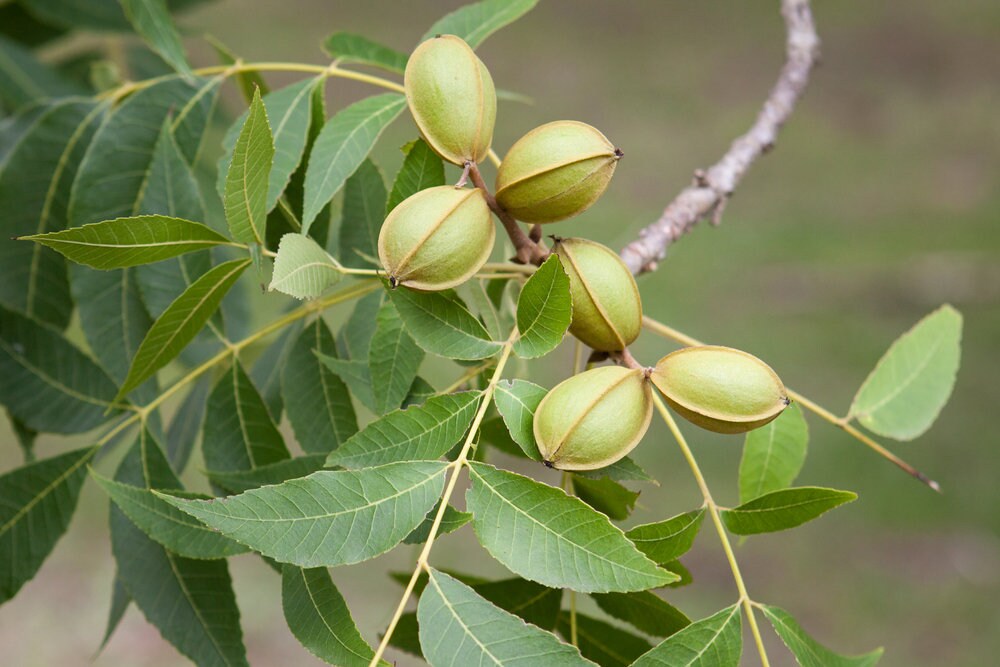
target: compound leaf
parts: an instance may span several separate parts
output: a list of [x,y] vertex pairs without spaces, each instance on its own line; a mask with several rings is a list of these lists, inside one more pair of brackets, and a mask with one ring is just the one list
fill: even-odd
[[491,340],[486,329],[453,292],[421,292],[404,288],[389,291],[392,301],[402,316],[407,329],[418,345],[428,352],[452,359],[471,360],[483,359],[494,355],[502,348],[501,344]]
[[746,535],[780,531],[801,525],[844,503],[851,502],[857,498],[856,493],[820,487],[793,487],[772,492],[754,499],[735,508],[721,511],[722,519],[728,529],[735,534]]

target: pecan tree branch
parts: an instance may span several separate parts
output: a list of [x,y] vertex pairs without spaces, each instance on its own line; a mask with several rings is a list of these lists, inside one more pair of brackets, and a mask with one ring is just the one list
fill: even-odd
[[724,156],[708,170],[696,170],[693,184],[683,190],[665,209],[660,218],[640,231],[638,238],[621,250],[621,257],[634,274],[655,270],[658,261],[663,259],[669,246],[703,219],[711,219],[714,224],[718,224],[727,201],[752,163],[774,146],[778,132],[791,114],[797,101],[807,85],[810,73],[819,56],[819,40],[815,28],[809,0],[781,0],[781,10],[786,28],[786,61],[776,82],[750,130],[733,142]]

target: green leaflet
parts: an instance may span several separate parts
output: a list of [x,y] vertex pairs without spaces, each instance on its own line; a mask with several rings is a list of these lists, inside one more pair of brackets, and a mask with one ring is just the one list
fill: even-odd
[[572,305],[569,288],[569,277],[562,268],[558,255],[552,254],[525,283],[518,298],[516,315],[519,337],[514,344],[514,353],[523,358],[536,358],[551,352],[559,345],[572,319]]
[[304,187],[303,234],[307,234],[311,225],[321,210],[341,188],[347,179],[361,164],[371,150],[380,134],[401,112],[406,104],[405,98],[397,93],[386,93],[365,99],[349,106],[336,114],[325,124],[310,152]]
[[235,360],[228,372],[219,378],[208,399],[203,429],[202,447],[206,467],[210,470],[220,472],[244,471],[288,459],[290,455],[281,435],[271,418],[260,395],[243,369],[239,361]]
[[150,537],[170,551],[185,558],[206,559],[224,558],[246,552],[247,548],[207,528],[188,515],[153,495],[149,489],[116,482],[91,471],[93,477],[118,507],[138,527]]
[[159,494],[165,500],[226,535],[277,561],[306,567],[333,566],[355,563],[370,559],[393,548],[416,527],[442,494],[446,463],[422,461],[397,463],[356,471],[322,471],[274,486],[263,487],[221,500],[204,501],[183,499]]
[[431,26],[420,41],[423,41],[437,34],[453,34],[462,38],[473,48],[477,47],[494,32],[518,19],[537,5],[537,0],[485,0],[463,6],[440,19]]
[[0,476],[0,603],[8,601],[34,576],[67,528],[74,512],[86,473],[85,465],[96,452],[96,447],[87,447],[20,467]]
[[18,240],[34,241],[56,250],[72,261],[102,270],[116,269],[157,262],[190,252],[232,243],[227,239],[201,223],[162,215],[144,215],[127,218],[122,218],[49,233],[22,237]]
[[641,551],[658,564],[665,565],[674,561],[690,549],[697,535],[704,517],[704,509],[697,509],[660,522],[638,525],[627,531],[626,535],[636,546]]
[[640,493],[632,491],[614,480],[606,479],[594,479],[579,477],[574,474],[571,478],[575,494],[585,503],[614,520],[621,521],[626,520],[633,510]]
[[[648,641],[613,625],[578,612],[576,616],[578,647],[584,657],[595,662],[603,667],[627,667],[637,658],[652,648]],[[559,616],[557,628],[564,639],[570,640],[572,634],[568,613]]]
[[339,466],[351,469],[367,467],[397,461],[409,461],[437,459],[449,451],[464,436],[472,421],[482,393],[469,391],[453,394],[440,395],[428,399],[425,403],[394,411],[371,423],[330,454],[327,460],[327,466]]
[[[470,513],[457,510],[450,506],[446,507],[436,534],[438,537],[456,531],[473,519]],[[431,528],[441,504],[440,500],[428,513],[422,523],[403,539],[404,544],[424,544],[429,536]]]
[[516,379],[514,380],[502,380],[497,384],[494,395],[494,402],[513,440],[531,460],[541,461],[533,431],[533,418],[538,405],[547,393],[545,388],[526,380]]
[[65,77],[54,69],[40,62],[32,52],[16,42],[0,35],[0,101],[8,111],[18,110],[34,102],[50,98],[86,94],[86,90],[76,82]]
[[7,153],[4,167],[0,172],[0,201],[4,201],[4,215],[0,217],[0,233],[5,239],[0,245],[0,263],[4,268],[5,279],[0,282],[0,303],[60,328],[68,324],[73,308],[65,260],[61,256],[33,243],[6,241],[11,238],[64,229],[68,223],[67,205],[71,188],[84,155],[107,108],[106,104],[96,105],[89,100],[68,99],[38,108],[32,113],[25,113],[23,132]]
[[384,414],[398,408],[407,396],[416,378],[421,363],[424,357],[424,351],[418,347],[404,327],[404,323],[391,301],[385,301],[377,314],[376,327],[370,343],[368,359],[372,391],[377,413]]
[[114,383],[102,368],[66,339],[60,332],[0,306],[0,378],[0,400],[12,414],[28,427],[40,432],[55,433],[78,433],[90,430],[114,416],[104,414],[112,405],[115,394]]
[[452,359],[469,360],[483,359],[494,355],[501,349],[502,344],[491,340],[486,329],[453,292],[420,292],[403,287],[389,291],[390,298],[403,318],[407,330],[420,347],[428,352]]
[[792,653],[801,667],[872,667],[878,663],[884,650],[880,647],[866,654],[852,657],[838,655],[821,645],[808,635],[788,612],[780,608],[767,605],[758,605],[784,643]]
[[858,496],[852,492],[818,487],[793,487],[772,492],[754,499],[735,508],[721,511],[721,517],[727,528],[735,534],[746,535],[784,530],[803,524],[842,504],[854,501]]
[[798,405],[792,403],[777,418],[766,425],[747,433],[739,470],[740,501],[745,502],[769,492],[788,487],[792,484],[801,469],[806,457],[809,436],[807,424]]
[[270,174],[275,153],[275,147],[266,109],[257,90],[251,104],[248,115],[234,147],[225,182],[224,199],[226,219],[233,238],[244,243],[263,245],[266,237],[267,201]]
[[275,259],[272,278],[267,290],[281,292],[298,299],[311,299],[319,297],[326,289],[341,280],[342,274],[336,261],[317,243],[309,237],[295,233],[289,233],[282,236]]
[[190,74],[190,70],[179,35],[170,16],[165,0],[119,0],[126,16],[137,32],[161,57],[175,69],[184,74]]
[[345,183],[339,238],[339,255],[341,263],[346,266],[360,268],[369,268],[378,265],[364,257],[377,257],[377,242],[381,226],[385,216],[386,200],[387,195],[385,184],[380,169],[367,157]]
[[583,592],[599,592],[643,590],[676,581],[676,575],[660,569],[642,554],[608,518],[563,491],[522,476],[473,462],[470,467],[471,486],[466,497],[468,509],[474,514],[473,526],[480,542],[494,558],[522,577],[553,587],[564,587]]
[[742,649],[742,619],[739,605],[733,605],[709,617],[691,624],[669,637],[633,663],[633,667],[738,667]]
[[647,592],[591,594],[602,611],[613,617],[628,623],[640,631],[655,637],[668,637],[691,623],[687,616],[652,592],[648,591]]
[[[282,569],[282,604],[286,621],[289,628],[299,641],[312,653],[329,664],[347,667],[367,667],[375,653],[358,631],[345,601],[335,586],[326,568],[305,569],[286,564]],[[386,661],[380,660],[379,665],[389,666]]]
[[464,584],[442,572],[430,568],[427,587],[421,595],[417,610],[420,644],[425,658],[432,667],[448,665],[517,664],[543,664],[547,667],[594,665],[581,656],[576,648],[562,643],[552,634],[526,623],[516,616],[497,607]]
[[859,389],[851,407],[850,416],[875,433],[899,440],[912,440],[928,430],[951,395],[960,361],[960,342],[962,330],[962,315],[948,304],[927,316],[894,342]]
[[262,486],[279,484],[288,480],[306,476],[324,468],[326,456],[321,454],[313,454],[298,457],[280,460],[273,463],[266,464],[247,470],[240,470],[229,472],[207,470],[205,474],[211,482],[231,493],[239,493]]
[[303,329],[294,342],[285,363],[282,375],[282,393],[288,417],[299,443],[306,452],[321,454],[326,454],[342,445],[358,431],[357,417],[347,387],[339,377],[329,370],[317,355],[336,355],[336,346],[332,335],[322,318],[318,318]]
[[423,139],[419,138],[403,146],[402,150],[405,156],[403,163],[395,178],[392,188],[385,206],[385,215],[389,213],[402,201],[415,193],[427,188],[445,184],[444,162]]
[[351,62],[374,66],[393,72],[402,74],[405,68],[408,56],[376,42],[364,36],[346,32],[336,32],[327,37],[323,43],[323,49],[331,58],[338,59],[344,62]]
[[[181,653],[199,665],[230,667],[247,665],[239,619],[239,611],[233,591],[226,560],[195,560],[177,556],[150,538],[114,505],[111,510],[111,541],[118,572],[129,594],[149,622]],[[180,484],[157,443],[144,430],[120,465],[115,477],[119,483],[148,488],[178,488]]]

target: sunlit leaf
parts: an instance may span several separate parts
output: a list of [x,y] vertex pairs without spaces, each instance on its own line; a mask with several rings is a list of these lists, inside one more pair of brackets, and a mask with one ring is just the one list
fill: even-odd
[[433,24],[424,35],[422,41],[438,34],[454,34],[465,40],[471,47],[476,48],[488,37],[496,31],[518,19],[537,5],[537,0],[484,0],[464,6],[445,16]]
[[321,210],[341,188],[346,180],[361,164],[372,148],[381,133],[399,114],[406,105],[405,98],[397,93],[386,93],[371,97],[351,105],[334,115],[323,128],[310,153],[306,174],[302,234],[308,234],[309,228]]
[[12,598],[23,585],[34,576],[67,528],[74,512],[82,485],[86,477],[86,464],[96,452],[95,447],[86,447],[15,469],[0,476],[0,604]]
[[733,605],[709,617],[693,623],[669,637],[633,663],[634,667],[738,667],[742,650],[742,619],[739,605]]
[[489,333],[453,292],[421,292],[404,288],[398,288],[388,293],[403,318],[406,328],[418,345],[428,352],[453,359],[472,360],[487,358],[498,352],[503,345],[489,339]]
[[418,526],[442,493],[446,463],[422,461],[397,463],[355,471],[322,471],[274,486],[263,487],[221,500],[203,501],[160,496],[209,526],[277,561],[307,567],[343,565],[367,560],[391,549]]
[[476,411],[481,392],[469,391],[432,397],[423,404],[392,412],[372,422],[337,449],[332,452],[327,460],[327,465],[349,468],[362,468],[397,461],[431,460],[441,457],[453,447],[467,431]]
[[662,570],[644,556],[606,516],[592,509],[579,499],[566,495],[563,491],[522,476],[473,462],[470,469],[472,484],[466,496],[468,509],[474,514],[473,525],[479,540],[495,559],[522,577],[552,587],[563,587],[584,592],[634,591],[660,586],[677,579],[676,575]]
[[700,509],[685,513],[663,521],[635,526],[626,532],[627,537],[635,544],[637,548],[658,564],[665,565],[674,561],[690,549],[697,535],[704,517],[704,509]]
[[853,402],[850,413],[867,428],[878,434],[900,440],[912,440],[928,430],[951,395],[960,361],[960,342],[962,330],[962,315],[948,304],[927,316],[893,343],[860,388]]
[[544,664],[548,667],[594,665],[582,657],[576,648],[562,643],[553,635],[532,625],[494,605],[461,582],[437,570],[429,569],[429,583],[420,598],[417,610],[420,642],[424,657],[432,667],[448,665],[484,665]]
[[348,390],[343,381],[328,369],[317,355],[336,355],[336,347],[333,337],[324,321],[318,317],[314,322],[310,323],[295,340],[287,358],[282,376],[282,388],[287,414],[300,445],[306,452],[326,454],[347,442],[358,430],[357,420]]
[[856,493],[820,487],[793,487],[772,492],[754,499],[735,508],[721,511],[722,519],[728,529],[735,534],[744,535],[779,531],[798,526],[816,518],[828,511],[845,503],[851,502],[857,498]]
[[73,261],[96,269],[107,270],[134,266],[160,261],[190,252],[232,243],[227,239],[201,223],[159,215],[144,215],[101,222],[44,234],[20,237],[20,240],[36,242],[54,249]]
[[269,180],[275,153],[274,141],[266,109],[258,91],[250,106],[249,113],[234,146],[232,157],[227,172],[224,195],[225,212],[230,231],[234,239],[246,243],[263,244],[266,237],[266,227]]
[[114,400],[115,384],[102,368],[55,330],[7,309],[0,307],[0,392],[0,400],[15,417],[28,427],[41,432],[62,433],[77,433],[89,430],[103,423],[110,415],[105,414]]
[[531,460],[542,461],[533,432],[533,421],[538,405],[547,393],[545,388],[526,380],[516,379],[514,380],[503,380],[498,383],[494,393],[494,402],[513,440]]
[[527,281],[521,290],[517,305],[517,322],[519,337],[514,344],[514,352],[523,358],[535,358],[549,353],[559,345],[572,319],[572,305],[569,288],[569,277],[562,268],[558,255],[552,254]]
[[747,433],[739,471],[740,502],[745,502],[769,492],[788,487],[793,483],[805,460],[809,436],[807,424],[797,404],[792,404],[776,419],[764,426]]
[[342,274],[338,265],[322,247],[309,237],[294,232],[282,236],[274,264],[272,277],[268,290],[281,292],[299,299],[311,299],[320,296],[326,289],[340,280]]
[[775,606],[758,605],[770,622],[779,636],[794,656],[801,667],[872,667],[878,663],[883,653],[883,648],[878,648],[864,655],[849,657],[836,654],[813,640],[788,612]]
[[249,264],[249,260],[232,260],[215,267],[200,277],[168,307],[152,326],[140,345],[125,381],[119,391],[119,396],[126,394],[172,360],[197,334],[220,305],[222,299]]
[[[330,664],[346,667],[367,667],[375,653],[358,631],[345,600],[335,586],[326,568],[305,569],[291,565],[285,565],[282,569],[282,604],[286,621],[293,634],[310,652]],[[378,664],[388,666],[387,662],[380,660]]]

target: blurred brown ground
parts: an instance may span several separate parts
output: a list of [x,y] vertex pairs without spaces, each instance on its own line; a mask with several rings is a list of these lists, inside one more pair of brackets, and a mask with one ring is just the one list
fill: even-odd
[[[943,484],[939,497],[829,426],[811,419],[811,454],[799,482],[856,490],[860,500],[800,529],[747,541],[737,551],[753,597],[789,609],[821,642],[848,653],[885,645],[885,667],[986,666],[1000,656],[1000,513],[998,437],[995,429],[1000,333],[1000,4],[989,1],[897,0],[879,3],[817,3],[816,17],[823,44],[823,62],[774,152],[755,165],[729,206],[720,229],[705,225],[676,245],[658,272],[641,280],[647,313],[698,337],[751,350],[771,363],[789,384],[839,413],[890,341],[943,301],[955,304],[966,316],[963,366],[953,400],[931,433],[894,449]],[[552,227],[560,234],[582,234],[618,248],[654,218],[697,168],[709,165],[752,120],[782,61],[783,35],[776,2],[603,2],[599,0],[544,0],[532,14],[491,38],[480,50],[498,85],[533,97],[534,106],[502,102],[494,144],[500,153],[530,127],[558,118],[580,119],[598,126],[627,153],[602,203],[579,219]],[[101,639],[113,572],[106,526],[106,499],[88,484],[73,525],[37,578],[0,610],[0,663],[14,667],[85,666]],[[199,65],[213,60],[198,34],[212,32],[248,60],[325,61],[318,45],[330,31],[351,30],[408,51],[427,25],[459,2],[218,0],[183,16],[190,54]],[[279,581],[258,559],[244,555],[232,565],[252,665],[315,664],[288,632],[281,614]],[[655,425],[635,456],[662,484],[643,491],[636,521],[654,521],[698,505],[697,492],[666,430]],[[381,572],[409,568],[416,553],[400,548],[369,566],[333,571],[366,638],[375,642],[401,592]],[[686,560],[698,583],[668,596],[692,617],[705,615],[737,597],[716,540],[707,529]],[[185,664],[133,608],[95,665],[164,667]],[[687,430],[720,503],[735,503],[739,441]],[[443,539],[434,552],[434,563],[503,577],[467,531]],[[411,124],[402,120],[388,133],[376,155],[389,174],[399,161],[397,147],[416,134]],[[571,350],[566,346],[532,376],[550,384],[567,374]],[[328,88],[333,109],[372,91],[360,85],[333,80]],[[19,453],[6,423],[0,425],[0,470],[18,466]],[[650,363],[672,347],[645,333],[634,351]],[[793,664],[768,629],[774,665]],[[65,450],[68,441],[44,437],[41,454]],[[400,666],[418,662],[399,653]],[[758,664],[749,649],[744,664]]]

